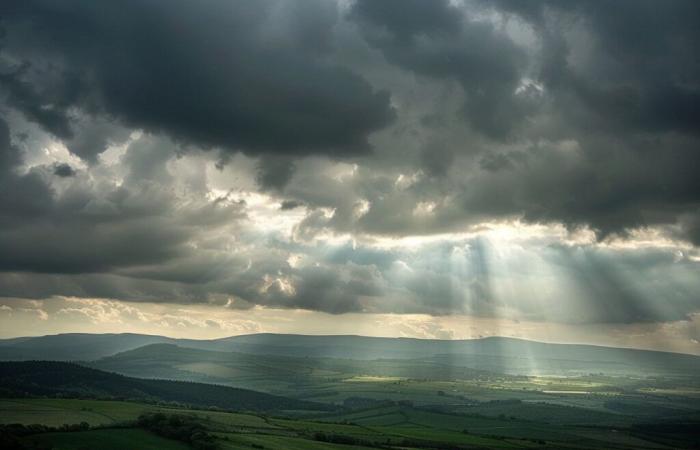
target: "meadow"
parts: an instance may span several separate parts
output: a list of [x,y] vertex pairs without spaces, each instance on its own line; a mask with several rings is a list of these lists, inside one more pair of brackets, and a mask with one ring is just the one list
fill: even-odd
[[[438,412],[410,405],[390,405],[311,418],[273,416],[180,408],[133,402],[77,399],[2,399],[0,403],[0,421],[4,424],[20,423],[25,425],[42,424],[58,427],[64,424],[88,423],[91,429],[83,431],[50,432],[24,437],[22,441],[30,448],[80,449],[85,448],[158,448],[173,449],[188,448],[186,444],[161,437],[135,426],[138,416],[149,413],[175,414],[190,417],[211,433],[219,449],[257,448],[282,449],[397,448],[480,448],[489,449],[512,448],[623,448],[693,448],[697,443],[692,436],[651,435],[635,429],[632,418],[623,414],[592,412],[600,417],[575,420],[574,412],[558,415],[562,407],[537,403],[532,409],[527,403],[517,405],[525,412],[531,412],[528,418],[506,415],[497,405],[480,407],[469,414]],[[489,407],[494,409],[495,416],[487,415]]]

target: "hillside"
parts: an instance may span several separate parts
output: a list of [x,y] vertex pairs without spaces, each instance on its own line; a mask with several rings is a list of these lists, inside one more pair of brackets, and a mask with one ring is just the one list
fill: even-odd
[[65,361],[92,360],[154,343],[162,343],[175,342],[176,340],[162,336],[133,334],[128,333],[120,334],[99,334],[70,333],[66,334],[52,335],[34,337],[28,337],[0,340],[0,360],[10,361],[15,360],[46,360]]
[[477,369],[510,373],[524,373],[541,369],[546,373],[565,374],[570,371],[579,372],[633,373],[638,372],[694,374],[700,371],[700,356],[656,351],[573,344],[554,344],[503,337],[491,337],[467,340],[444,340],[397,338],[382,338],[358,336],[310,336],[300,335],[254,334],[216,340],[206,348],[225,349],[260,354],[271,354],[362,359],[429,359]]
[[29,360],[34,359],[76,361],[91,361],[152,344],[169,344],[201,350],[258,355],[275,355],[289,357],[339,358],[361,360],[393,359],[420,360],[437,364],[512,374],[541,374],[564,375],[591,373],[665,375],[693,375],[700,372],[700,357],[693,355],[632,349],[570,344],[554,344],[500,337],[466,340],[440,340],[351,336],[324,336],[257,334],[210,340],[173,339],[168,337],[131,334],[69,334],[62,335],[0,340],[0,360]]
[[308,410],[319,411],[329,407],[310,402],[295,400],[254,391],[218,385],[164,380],[152,380],[133,378],[65,362],[36,361],[24,362],[0,362],[0,397],[49,396],[126,399],[171,402],[204,407],[215,407],[228,410],[251,411]]
[[266,391],[281,385],[304,387],[332,379],[344,379],[359,375],[368,376],[439,380],[470,379],[497,375],[487,372],[438,362],[402,359],[360,360],[333,358],[303,357],[212,351],[181,347],[171,344],[152,344],[85,364],[103,370],[141,377],[164,378],[232,385]]

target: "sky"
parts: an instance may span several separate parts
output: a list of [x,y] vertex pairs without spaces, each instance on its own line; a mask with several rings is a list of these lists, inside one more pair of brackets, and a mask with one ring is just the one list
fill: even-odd
[[0,337],[76,332],[137,332],[199,339],[258,332],[367,335],[454,339],[499,335],[541,340],[659,349],[700,354],[700,5],[697,1],[413,0],[128,0],[117,2],[25,0],[0,5]]

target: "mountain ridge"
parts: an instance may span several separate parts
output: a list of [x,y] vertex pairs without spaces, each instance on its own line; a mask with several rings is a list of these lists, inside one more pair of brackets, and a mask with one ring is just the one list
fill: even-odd
[[496,341],[507,341],[558,346],[571,346],[591,348],[624,350],[664,354],[685,355],[700,358],[698,354],[673,351],[621,346],[581,343],[559,342],[551,342],[508,336],[488,336],[466,339],[445,339],[414,337],[369,336],[356,334],[308,334],[286,333],[254,333],[228,336],[220,338],[203,339],[191,338],[180,338],[154,334],[124,332],[124,333],[77,333],[61,333],[32,336],[22,336],[6,338],[0,338],[0,348],[15,344],[26,344],[38,340],[52,338],[93,337],[97,336],[112,337],[134,337],[158,339],[164,342],[183,343],[219,343],[240,341],[250,338],[268,337],[283,338],[355,338],[380,341],[390,340],[407,342],[430,343],[466,343]]
[[535,369],[551,374],[592,373],[632,373],[636,370],[653,374],[686,374],[700,372],[700,356],[680,353],[578,344],[547,343],[508,337],[492,337],[464,340],[446,340],[407,338],[388,338],[351,335],[304,335],[261,333],[206,340],[180,339],[156,335],[122,334],[90,334],[76,333],[0,341],[0,360],[28,360],[95,361],[152,344],[169,344],[184,348],[220,352],[230,352],[253,355],[273,355],[300,358],[306,357],[363,360],[427,360],[473,369],[515,374],[533,373]]

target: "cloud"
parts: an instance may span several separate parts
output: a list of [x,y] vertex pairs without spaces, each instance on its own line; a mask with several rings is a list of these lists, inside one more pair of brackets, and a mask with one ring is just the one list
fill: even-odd
[[[0,127],[1,182],[3,186],[0,201],[0,270],[9,272],[76,273],[100,273],[132,266],[159,263],[185,255],[187,243],[200,228],[190,220],[189,214],[206,213],[206,217],[232,220],[241,216],[239,205],[203,201],[191,203],[184,201],[173,194],[165,177],[158,178],[159,172],[149,169],[144,157],[152,159],[158,146],[168,149],[168,142],[145,139],[151,147],[136,162],[126,154],[124,161],[130,167],[128,183],[119,186],[96,182],[77,176],[70,166],[61,163],[53,167],[50,173],[62,175],[69,184],[62,192],[55,191],[42,174],[43,168],[37,167],[22,175],[15,172],[21,163],[19,148],[10,142],[8,128]],[[172,153],[154,163],[162,168]],[[132,148],[143,144],[140,140]]]
[[[426,314],[442,320],[452,315],[571,324],[679,322],[699,312],[697,279],[700,212],[698,109],[698,2],[620,1],[611,6],[585,0],[575,2],[486,0],[444,1],[284,1],[125,2],[97,7],[87,0],[64,3],[30,0],[10,7],[0,23],[0,296],[44,299],[56,296],[215,307],[233,311],[300,309],[339,315],[380,314]],[[410,335],[450,336],[448,330],[419,321],[401,328]],[[205,328],[226,330],[225,325],[198,321]],[[178,313],[171,323],[186,323]]]
[[[50,1],[34,0],[9,8],[2,21],[5,34],[3,49],[7,71],[0,79],[8,104],[59,138],[68,140],[70,150],[92,162],[117,129],[102,119],[115,118],[124,126],[165,133],[173,138],[202,147],[219,147],[232,152],[292,154],[324,153],[338,156],[368,152],[367,135],[389,124],[393,117],[387,93],[375,91],[363,78],[345,68],[322,61],[328,49],[322,42],[331,38],[337,16],[333,2],[300,2],[293,7],[277,1],[237,2],[210,0],[200,3],[158,1],[145,4],[136,1],[98,8],[87,0],[58,5]],[[94,124],[76,131],[72,110],[95,119]]]
[[465,118],[474,128],[490,137],[503,139],[524,116],[526,100],[516,94],[516,89],[525,68],[525,58],[522,50],[506,36],[497,32],[491,23],[473,20],[458,7],[442,0],[433,2],[396,0],[378,3],[370,0],[358,0],[354,5],[350,16],[359,22],[369,43],[380,50],[389,62],[421,75],[438,78],[451,78],[459,83],[466,97],[463,112]]
[[[565,223],[569,228],[589,227],[602,239],[646,227],[682,227],[676,235],[695,244],[700,188],[694,169],[700,165],[697,134],[699,73],[695,65],[686,63],[699,51],[695,20],[700,13],[695,2],[678,2],[662,8],[651,2],[620,2],[611,11],[595,2],[582,1],[567,5],[545,1],[528,3],[489,1],[465,2],[466,6],[447,2],[355,2],[347,15],[371,52],[379,51],[384,60],[370,59],[376,84],[391,87],[398,114],[398,124],[376,135],[380,154],[361,162],[353,178],[331,180],[322,173],[305,173],[301,164],[285,193],[310,206],[309,221],[317,214],[313,207],[334,209],[334,219],[315,225],[323,229],[388,235],[430,234],[462,230],[485,221],[517,218],[533,223]],[[352,212],[358,203],[366,205],[362,214]],[[429,215],[415,213],[430,204]],[[658,29],[660,38],[641,30]]]
[[76,175],[76,171],[69,164],[63,163],[58,164],[54,165],[54,175],[64,178],[72,177]]
[[266,189],[271,189],[282,190],[288,183],[294,174],[295,168],[294,162],[290,159],[276,157],[278,158],[263,158],[259,161],[258,166],[257,181],[261,188]]

